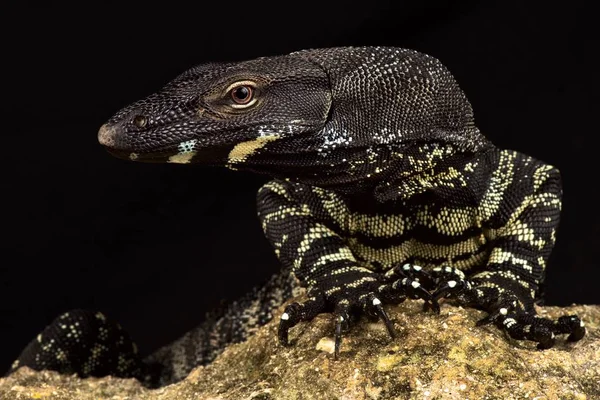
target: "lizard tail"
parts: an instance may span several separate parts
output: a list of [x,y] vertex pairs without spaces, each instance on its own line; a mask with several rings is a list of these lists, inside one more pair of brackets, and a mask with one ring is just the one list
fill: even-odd
[[28,344],[9,370],[8,375],[24,365],[36,370],[52,370],[65,374],[76,374],[82,377],[94,376],[99,377],[108,375],[125,378],[138,378],[146,387],[154,388],[173,383],[185,378],[194,367],[208,364],[230,344],[244,341],[258,328],[271,320],[276,309],[295,294],[299,286],[297,280],[287,269],[270,278],[264,286],[255,289],[222,309],[209,315],[205,321],[173,342],[161,348],[146,358],[141,358],[135,344],[119,324],[98,312],[78,309],[67,312],[59,316]]
[[112,375],[125,378],[142,376],[144,367],[141,361],[134,343],[120,325],[99,312],[80,309],[75,309],[60,315],[29,343],[11,367],[8,375],[24,365],[36,370],[52,370],[67,374],[77,374],[81,377]]
[[238,300],[233,302],[220,311],[215,311],[201,324],[173,342],[159,349],[144,360],[147,375],[143,380],[150,386],[162,386],[176,382],[186,377],[196,366],[209,364],[224,350],[227,345],[244,341],[260,327],[270,321],[273,317],[273,312],[287,300],[298,295],[300,287],[299,283],[293,274],[287,268],[270,278],[265,285],[256,288]]

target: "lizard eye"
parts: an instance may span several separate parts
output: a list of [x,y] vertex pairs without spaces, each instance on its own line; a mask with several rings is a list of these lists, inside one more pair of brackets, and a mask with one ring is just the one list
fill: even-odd
[[231,90],[231,95],[234,101],[238,104],[246,104],[250,102],[252,100],[253,92],[252,88],[249,86],[240,86],[235,88]]
[[256,103],[256,84],[251,81],[241,81],[233,84],[229,86],[227,92],[233,101],[234,102],[230,104],[232,108],[241,109],[249,107]]
[[147,122],[147,118],[142,115],[138,115],[133,118],[133,122],[138,128],[142,128],[146,126]]

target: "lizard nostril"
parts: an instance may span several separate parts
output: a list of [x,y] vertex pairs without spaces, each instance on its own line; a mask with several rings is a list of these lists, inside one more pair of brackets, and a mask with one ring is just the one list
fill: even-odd
[[133,122],[137,127],[141,128],[145,127],[147,123],[147,119],[145,116],[141,115],[137,115],[133,118]]

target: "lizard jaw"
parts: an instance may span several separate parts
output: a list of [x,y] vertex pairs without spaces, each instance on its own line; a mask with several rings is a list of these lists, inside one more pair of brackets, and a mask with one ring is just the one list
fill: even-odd
[[150,153],[136,152],[130,149],[128,150],[120,147],[117,138],[119,134],[118,130],[116,127],[109,124],[103,124],[98,131],[98,141],[109,153],[118,158],[133,161],[140,161],[150,163],[161,163],[165,162],[180,163],[188,163],[193,154],[185,154],[186,157],[179,153],[177,149],[168,148],[158,149]]

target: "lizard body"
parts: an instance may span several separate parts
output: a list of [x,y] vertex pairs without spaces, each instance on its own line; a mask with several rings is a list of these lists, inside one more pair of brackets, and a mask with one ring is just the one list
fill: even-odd
[[[546,264],[554,245],[561,207],[561,175],[556,168],[517,151],[496,148],[476,127],[470,103],[448,70],[436,58],[411,50],[387,47],[346,47],[308,50],[242,62],[204,64],[182,74],[158,92],[117,112],[99,131],[99,142],[117,157],[144,162],[195,163],[248,170],[274,177],[258,191],[257,201],[260,223],[284,268],[266,284],[174,342],[141,361],[126,334],[100,314],[79,310],[62,315],[28,346],[12,367],[26,366],[78,372],[83,376],[108,374],[137,377],[152,387],[180,380],[195,366],[210,362],[227,344],[244,340],[254,329],[272,319],[274,310],[295,295],[300,287],[307,288],[307,301],[290,303],[280,317],[279,340],[285,346],[289,329],[326,311],[335,315],[336,357],[341,343],[341,332],[361,313],[381,319],[393,337],[395,330],[382,305],[402,302],[407,298],[424,300],[425,308],[437,311],[440,297],[490,313],[481,323],[494,323],[514,338],[536,341],[540,349],[553,346],[556,334],[568,334],[571,341],[582,339],[586,330],[577,316],[566,316],[553,321],[535,315],[534,303],[538,300]],[[79,343],[61,336],[61,324],[75,332]]]

